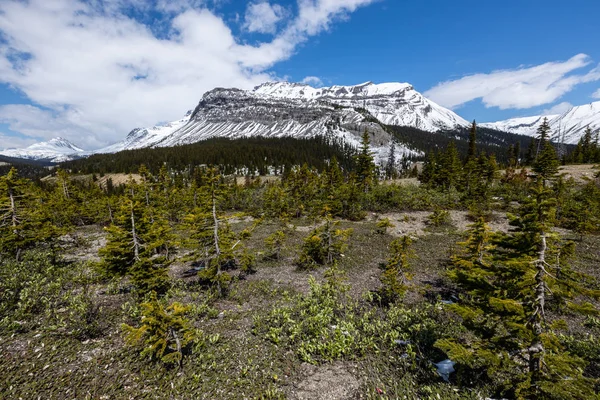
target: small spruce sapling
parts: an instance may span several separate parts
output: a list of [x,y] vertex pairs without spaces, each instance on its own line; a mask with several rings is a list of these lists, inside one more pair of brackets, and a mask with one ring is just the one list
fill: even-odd
[[137,328],[126,324],[122,325],[126,341],[132,345],[141,347],[141,356],[148,356],[152,359],[167,364],[176,364],[181,367],[186,348],[196,340],[199,335],[185,316],[191,307],[176,302],[166,307],[161,300],[156,299],[156,295],[152,293],[149,300],[141,304],[142,312],[141,325]]
[[381,298],[384,303],[389,304],[403,298],[408,287],[408,282],[411,278],[410,272],[409,259],[413,254],[410,248],[412,241],[409,236],[404,236],[391,242],[390,247],[390,256],[386,262],[381,265],[382,271],[380,280],[383,285],[380,291]]

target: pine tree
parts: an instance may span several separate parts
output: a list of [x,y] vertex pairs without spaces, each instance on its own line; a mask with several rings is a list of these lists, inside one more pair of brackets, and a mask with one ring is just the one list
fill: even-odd
[[395,149],[396,145],[394,139],[390,140],[390,145],[389,154],[386,166],[386,178],[389,179],[395,179],[397,176],[397,171],[396,167],[397,159],[396,161]]
[[469,140],[468,155],[467,160],[474,158],[475,158],[476,154],[476,129],[477,131],[475,119],[474,121],[473,119],[471,130],[470,131]]
[[[198,275],[201,282],[215,287],[220,296],[226,296],[232,277],[226,270],[238,267],[239,263],[236,257],[236,251],[242,249],[237,246],[244,237],[239,237],[232,231],[226,218],[220,215],[219,203],[223,202],[228,189],[222,180],[222,176],[216,168],[208,168],[206,172],[204,183],[198,197],[198,207],[186,217],[186,223],[190,232],[191,246],[196,249],[195,256],[202,258],[206,266]],[[245,235],[248,231],[244,231],[241,236]]]
[[535,161],[532,168],[533,170],[541,180],[544,185],[548,180],[552,180],[558,172],[559,160],[555,150],[553,146],[549,141],[544,141],[542,149]]
[[149,301],[141,303],[142,315],[141,325],[137,328],[125,324],[121,325],[128,343],[142,348],[140,355],[149,357],[167,364],[177,364],[181,367],[185,348],[198,338],[198,334],[185,316],[190,307],[176,302],[166,307],[152,294]]
[[532,165],[535,160],[536,156],[536,142],[535,138],[532,138],[529,142],[529,144],[525,155],[524,164],[527,165]]
[[514,166],[519,166],[521,162],[521,144],[520,142],[516,142],[513,149],[514,149],[514,156],[513,156],[516,162],[516,165]]
[[469,237],[464,244],[465,256],[455,257],[449,275],[462,291],[461,300],[449,307],[463,319],[463,324],[476,335],[470,343],[460,343],[452,339],[438,341],[437,346],[444,350],[452,359],[466,368],[465,374],[486,373],[491,378],[498,376],[506,380],[498,382],[501,387],[498,394],[518,398],[584,399],[593,394],[592,382],[582,375],[583,360],[566,352],[560,342],[554,327],[559,325],[549,323],[546,317],[546,309],[552,293],[572,310],[589,312],[591,305],[578,302],[582,295],[596,295],[594,291],[577,284],[565,257],[555,256],[569,253],[569,245],[563,244],[552,231],[555,201],[551,191],[538,180],[529,197],[512,221],[517,230],[507,234],[501,234],[492,240],[482,219],[471,228]]
[[536,161],[540,153],[544,149],[547,142],[549,141],[551,130],[550,126],[546,117],[545,116],[537,131],[537,144],[534,159],[532,160]]
[[403,297],[408,287],[408,282],[411,278],[409,271],[409,259],[412,255],[410,248],[412,241],[408,236],[404,236],[394,240],[390,245],[390,256],[386,263],[381,265],[382,271],[380,279],[383,286],[379,293],[383,302],[387,304],[395,302]]
[[9,254],[18,260],[22,251],[37,244],[52,243],[63,232],[53,224],[51,215],[53,211],[44,203],[43,194],[27,180],[20,178],[16,169],[13,166],[5,176],[0,177],[0,253]]
[[367,192],[376,184],[377,180],[375,173],[376,170],[373,156],[370,150],[370,141],[368,132],[366,128],[363,134],[359,153],[356,157],[356,179],[363,192]]
[[172,238],[171,230],[167,222],[153,209],[152,204],[146,205],[144,192],[134,180],[130,177],[125,195],[119,199],[118,207],[114,210],[113,222],[109,227],[105,228],[108,234],[106,246],[100,250],[104,270],[110,275],[130,275],[137,291],[142,295],[152,291],[162,295],[170,285],[167,270],[169,263],[169,251]]
[[333,221],[330,216],[326,216],[324,225],[320,227],[315,228],[304,240],[297,263],[300,268],[307,269],[311,269],[323,265],[332,265],[341,255],[347,246],[347,240],[354,230],[350,229],[338,229],[334,228],[339,224],[339,221]]

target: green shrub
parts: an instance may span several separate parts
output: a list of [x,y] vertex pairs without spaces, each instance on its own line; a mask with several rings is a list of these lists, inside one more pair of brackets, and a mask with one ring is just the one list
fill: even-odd
[[279,230],[268,236],[265,240],[265,244],[268,252],[265,258],[270,259],[279,260],[281,257],[281,253],[283,249],[285,241],[286,236],[284,230]]
[[391,228],[395,227],[388,218],[383,218],[377,222],[376,225],[377,229],[374,231],[379,234],[384,234],[387,232],[387,228]]
[[85,268],[56,260],[51,252],[37,251],[30,251],[23,254],[22,260],[0,259],[0,328],[14,329],[24,331],[38,327],[61,333],[73,334],[78,337],[90,337],[99,334],[100,326],[98,321],[100,309],[89,292],[88,285],[94,282],[96,277],[85,272]]
[[314,229],[304,240],[298,261],[298,265],[304,269],[316,268],[321,265],[330,265],[341,256],[347,247],[347,240],[354,230],[350,229],[343,230],[334,228],[339,222],[333,222],[328,218],[323,226]]
[[198,332],[192,328],[191,323],[185,318],[185,314],[189,311],[190,307],[177,302],[165,307],[164,303],[157,299],[156,294],[152,293],[149,300],[140,305],[142,309],[141,325],[136,328],[126,324],[122,325],[126,340],[130,344],[142,348],[140,356],[148,356],[152,359],[168,364],[177,364],[181,366],[184,350],[198,338]]
[[386,262],[381,266],[382,270],[380,280],[383,286],[379,292],[381,296],[381,300],[387,304],[391,303],[403,298],[408,286],[408,282],[411,278],[409,271],[409,259],[412,255],[410,248],[412,241],[408,236],[404,236],[391,242],[390,247],[390,256]]
[[437,227],[447,226],[451,224],[451,220],[450,213],[446,210],[440,208],[436,208],[427,218],[428,224],[432,226]]

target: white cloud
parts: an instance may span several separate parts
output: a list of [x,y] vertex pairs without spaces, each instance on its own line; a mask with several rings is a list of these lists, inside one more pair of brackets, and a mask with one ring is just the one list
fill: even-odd
[[[175,120],[196,104],[204,92],[218,86],[248,88],[275,78],[268,70],[276,63],[291,57],[299,44],[329,28],[332,22],[377,0],[298,0],[298,13],[281,22],[282,30],[270,41],[250,46],[235,36],[223,19],[203,6],[201,0],[188,0],[148,2],[141,0],[91,0],[90,4],[75,0],[31,0],[24,2],[17,0],[2,0],[0,8],[0,81],[20,90],[33,102],[43,107],[2,106],[2,118],[17,132],[46,139],[60,135],[85,148],[96,148],[122,139],[132,128],[153,125],[158,121]],[[124,14],[123,7],[140,9],[142,13],[164,11],[165,30],[158,38],[150,27]]]
[[278,23],[284,19],[287,12],[283,6],[276,4],[272,5],[266,1],[258,3],[250,3],[247,8],[244,20],[244,28],[250,32],[269,33],[273,35],[276,31]]
[[600,99],[600,88],[598,89],[592,94],[592,98],[596,99]]
[[319,77],[313,76],[306,76],[301,82],[301,83],[309,85],[316,88],[324,86],[323,82],[322,81]]
[[502,109],[523,109],[550,103],[556,100],[579,84],[600,80],[600,66],[581,74],[570,74],[574,71],[589,65],[590,61],[588,56],[584,54],[579,54],[563,62],[551,62],[531,67],[521,67],[516,69],[494,71],[487,74],[481,73],[468,76],[452,81],[442,82],[425,92],[425,95],[441,105],[452,108],[456,108],[474,99],[481,99],[486,107],[498,107]]
[[543,110],[542,115],[549,115],[562,114],[568,111],[573,108],[573,104],[572,104],[568,102],[561,102],[547,109]]
[[22,138],[17,136],[13,136],[6,134],[0,133],[0,150],[3,150],[11,148],[22,148],[27,147],[35,143],[37,140],[30,138]]
[[59,136],[69,138],[81,138],[82,134],[86,133],[81,127],[79,123],[77,114],[72,110],[65,110],[60,113],[49,110],[45,110],[35,106],[19,104],[0,105],[0,123],[8,124],[11,131],[18,132],[30,138],[40,138],[47,139]]

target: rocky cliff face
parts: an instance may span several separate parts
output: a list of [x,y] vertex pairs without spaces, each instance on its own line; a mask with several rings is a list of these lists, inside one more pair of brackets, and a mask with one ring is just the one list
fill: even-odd
[[[391,136],[382,128],[381,124],[411,126],[430,131],[468,126],[468,122],[452,112],[428,100],[406,83],[389,83],[376,85],[370,82],[354,86],[334,86],[326,88],[314,88],[307,85],[282,82],[274,82],[261,85],[252,90],[218,88],[205,93],[196,108],[183,119],[163,126],[135,130],[122,142],[96,152],[111,152],[127,149],[154,146],[172,146],[192,143],[214,137],[238,138],[251,136],[304,138],[322,135],[345,141],[357,147],[364,129],[369,129],[373,149],[380,163],[386,157],[390,147]],[[416,153],[398,143],[395,150],[399,158],[404,154]]]
[[[336,140],[342,140],[357,148],[365,128],[370,132],[372,149],[380,163],[387,158],[390,148],[391,137],[383,128],[383,124],[409,126],[433,132],[443,129],[450,129],[470,125],[466,121],[454,113],[428,100],[406,83],[394,83],[374,84],[370,82],[354,86],[335,86],[323,88],[314,88],[307,85],[282,82],[270,82],[249,90],[217,88],[205,93],[195,109],[189,112],[180,120],[149,128],[139,128],[132,130],[122,142],[91,152],[80,152],[80,156],[98,153],[111,153],[124,150],[158,146],[165,147],[192,143],[215,137],[238,138],[255,136],[307,138],[317,136],[328,136]],[[400,144],[396,144],[396,154],[399,159],[404,155],[417,153]]]

